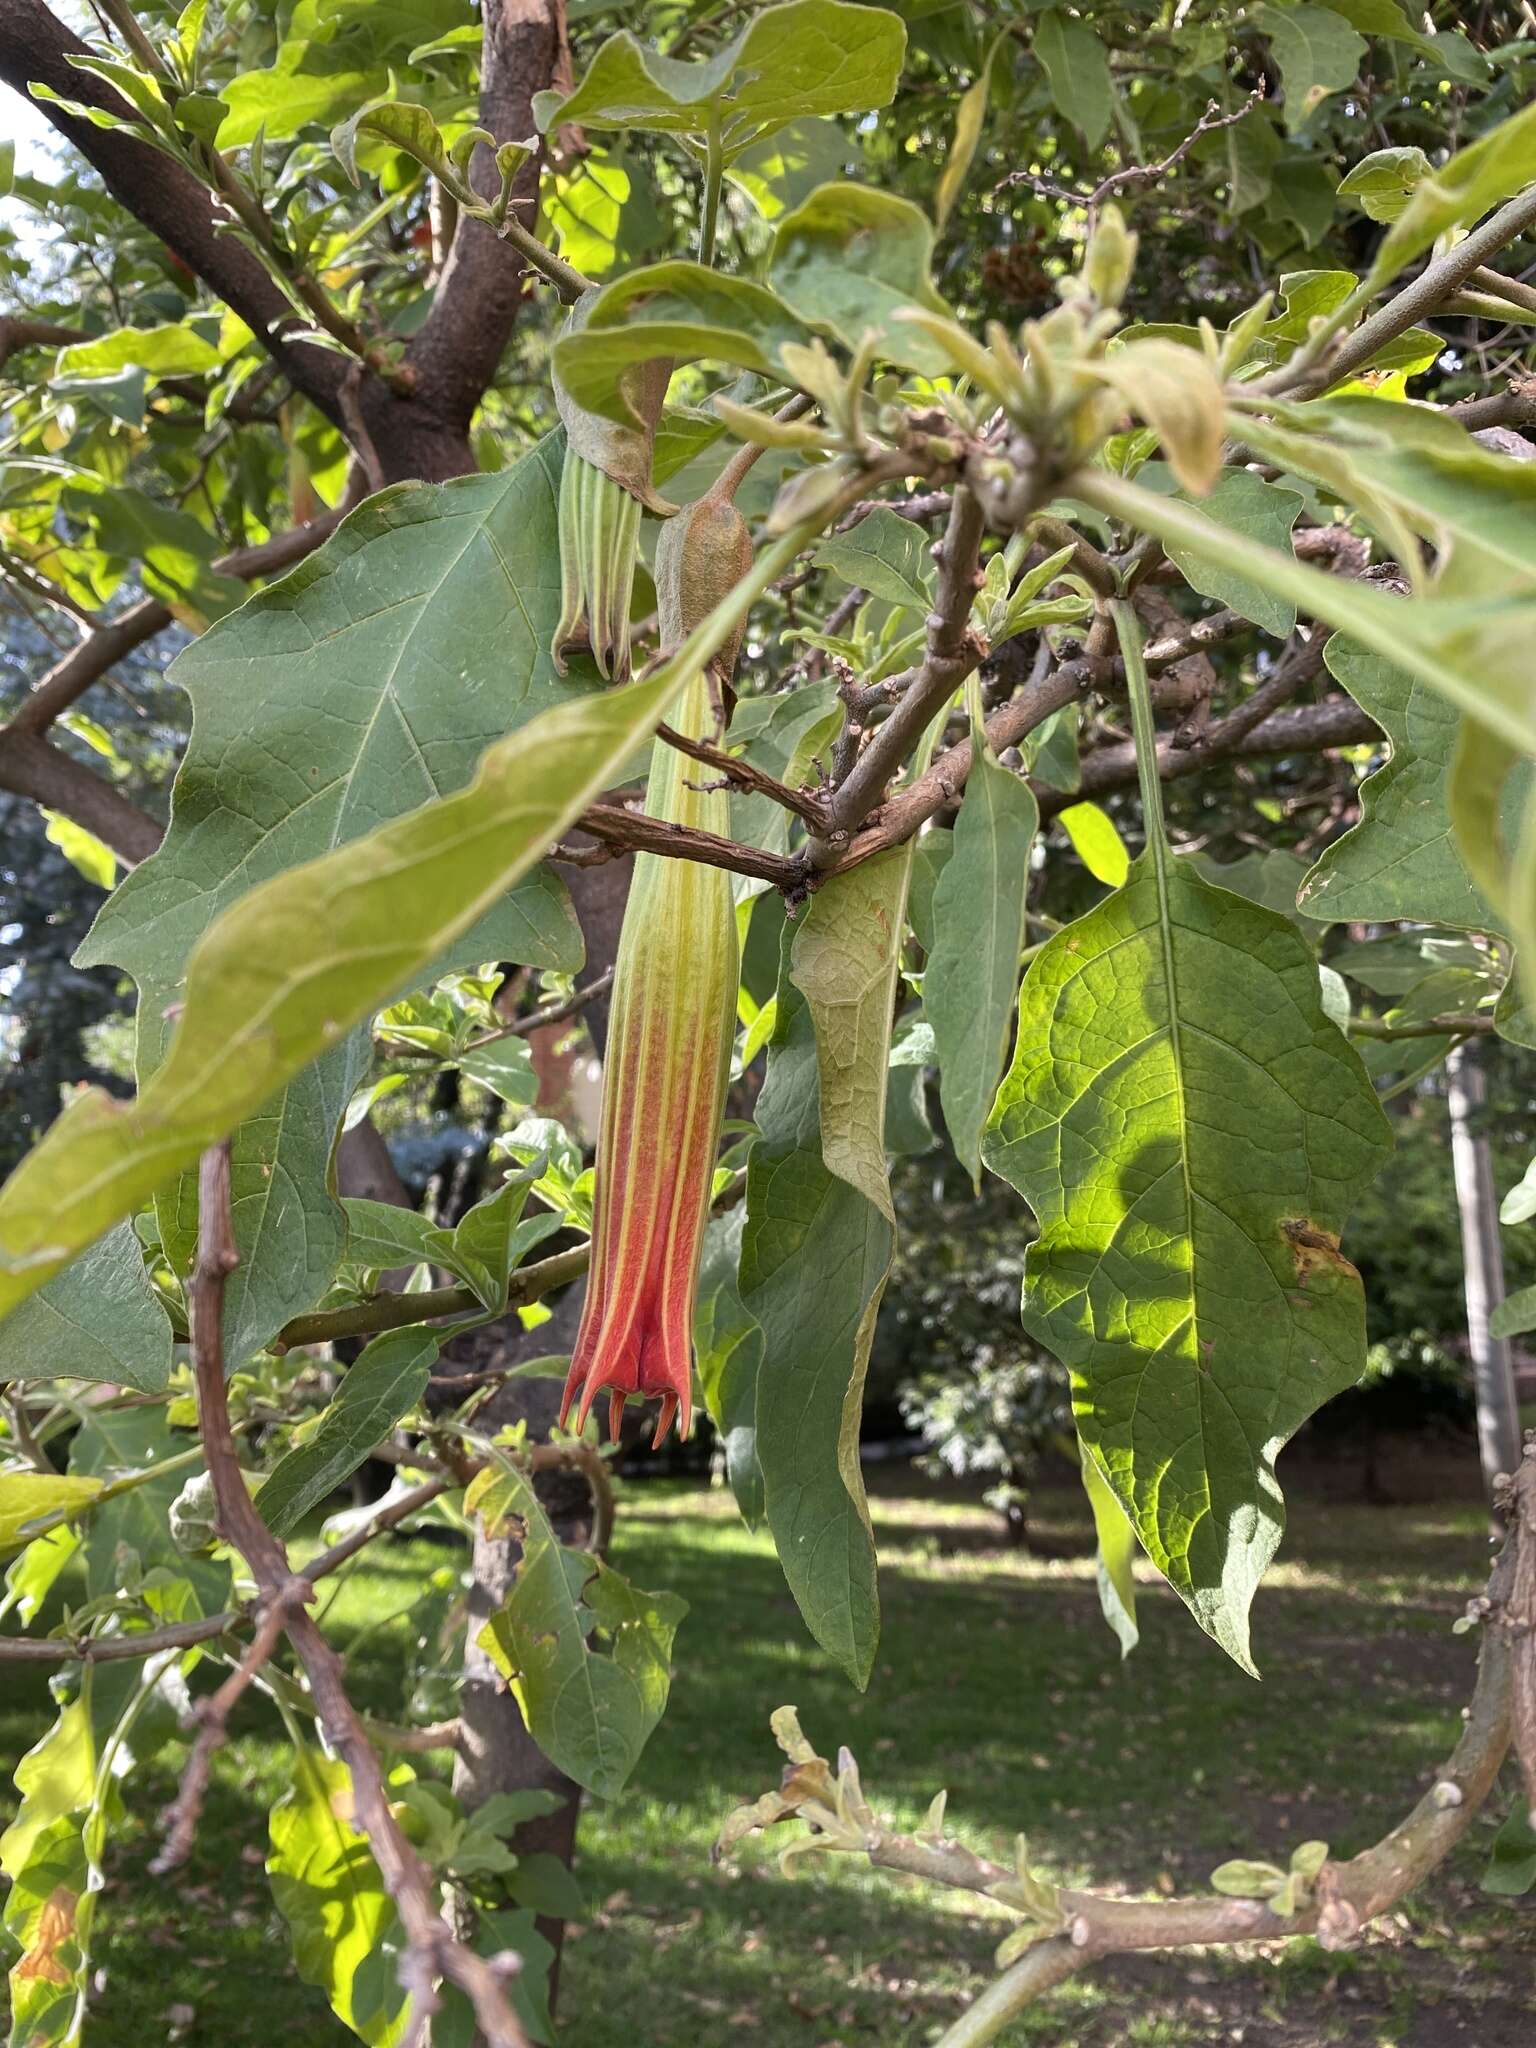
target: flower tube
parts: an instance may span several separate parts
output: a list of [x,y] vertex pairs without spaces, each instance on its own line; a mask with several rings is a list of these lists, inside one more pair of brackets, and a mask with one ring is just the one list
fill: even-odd
[[[726,871],[688,860],[641,853],[636,860],[617,957],[596,1164],[594,1222],[588,1292],[564,1393],[562,1425],[575,1401],[580,1428],[600,1390],[610,1390],[609,1431],[617,1439],[627,1395],[659,1396],[661,1406],[652,1446],[659,1446],[676,1416],[685,1438],[691,1423],[692,1327],[697,1273],[709,1208],[735,1023],[739,964],[731,878]],[[664,644],[675,645],[750,566],[752,546],[734,508],[706,500],[687,508],[663,530],[657,553],[657,584]],[[646,799],[647,814],[719,835],[729,832],[728,794],[699,787],[699,766],[660,740],[654,746]],[[718,733],[721,674],[734,666],[735,648],[687,683],[671,719],[678,731],[695,738]]]

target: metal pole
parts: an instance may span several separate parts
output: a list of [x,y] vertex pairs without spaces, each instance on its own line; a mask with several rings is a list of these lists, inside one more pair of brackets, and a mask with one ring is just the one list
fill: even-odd
[[1485,1486],[1499,1473],[1512,1474],[1518,1469],[1521,1454],[1518,1412],[1509,1342],[1490,1335],[1489,1318],[1505,1293],[1498,1215],[1489,1144],[1475,1120],[1486,1101],[1486,1080],[1475,1044],[1465,1041],[1447,1060],[1448,1092],[1454,1177],[1462,1237],[1469,1346],[1473,1364],[1479,1444]]

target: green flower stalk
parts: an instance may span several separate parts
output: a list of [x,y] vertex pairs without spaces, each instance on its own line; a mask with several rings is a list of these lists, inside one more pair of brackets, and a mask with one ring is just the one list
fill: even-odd
[[[629,674],[629,622],[642,508],[667,516],[676,509],[654,492],[651,482],[655,433],[671,372],[669,360],[640,363],[620,381],[633,424],[621,424],[582,409],[567,392],[558,374],[558,356],[553,390],[567,441],[558,502],[563,609],[551,643],[555,667],[563,674],[570,651],[589,651],[604,679],[622,682]],[[588,293],[571,312],[566,334],[582,329],[597,293]]]
[[[617,1439],[628,1395],[661,1399],[653,1444],[659,1446],[676,1416],[685,1438],[691,1423],[692,1329],[697,1273],[710,1202],[735,1023],[739,964],[731,878],[725,871],[692,861],[643,853],[637,856],[616,963],[597,1157],[592,1256],[585,1307],[565,1388],[561,1422],[576,1402],[579,1428],[603,1387],[610,1391],[609,1431]],[[744,523],[731,506],[706,499],[686,509],[663,532],[657,549],[657,582],[663,645],[676,645],[750,566],[751,548]],[[723,836],[729,832],[728,795],[698,786],[698,764],[660,741],[654,748],[645,804],[648,815]],[[735,666],[734,646],[688,683],[672,714],[677,730],[694,739],[719,732],[721,684]]]

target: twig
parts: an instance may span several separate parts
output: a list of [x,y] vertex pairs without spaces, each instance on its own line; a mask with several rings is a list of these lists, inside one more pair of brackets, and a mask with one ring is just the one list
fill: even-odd
[[692,739],[664,723],[657,728],[657,736],[681,753],[717,769],[721,776],[745,790],[764,795],[807,822],[815,830],[823,829],[828,821],[826,801],[814,791],[793,789],[745,760],[705,741]]
[[[1261,1899],[1218,1896],[1180,1900],[1122,1900],[1074,1889],[1054,1889],[1037,1880],[1038,1898],[1015,1909],[1037,1919],[1042,1936],[992,1984],[944,2035],[939,2048],[985,2048],[1026,2005],[1091,1962],[1107,1956],[1151,1949],[1275,1940],[1313,1932],[1326,1950],[1348,1948],[1366,1925],[1409,1893],[1451,1853],[1488,1797],[1510,1744],[1516,1668],[1531,1633],[1517,1604],[1520,1586],[1536,1604],[1536,1515],[1521,1509],[1525,1497],[1536,1507],[1536,1446],[1534,1439],[1513,1490],[1520,1495],[1508,1541],[1489,1581],[1477,1680],[1460,1739],[1413,1810],[1378,1842],[1348,1861],[1325,1863],[1296,1912],[1282,1916]],[[796,1748],[778,1731],[792,1759],[781,1793],[741,1818],[756,1827],[799,1815],[826,1850],[865,1854],[870,1864],[986,1895],[1017,1875],[936,1832],[904,1837],[885,1831],[864,1799],[853,1757],[842,1751],[837,1772],[812,1753],[795,1728]],[[739,1825],[726,1829],[729,1841],[745,1830]]]
[[1158,181],[1175,167],[1203,135],[1235,125],[1264,99],[1264,87],[1255,87],[1243,105],[1231,112],[1221,113],[1219,101],[1210,100],[1200,120],[1167,157],[1152,165],[1131,165],[1112,174],[1086,193],[1065,187],[1025,171],[1010,172],[994,190],[1001,191],[1015,184],[1024,184],[1042,196],[1057,199],[1085,209],[1091,221],[1104,201],[1124,186]]
[[227,1738],[228,1716],[274,1651],[286,1629],[289,1612],[313,1595],[313,1584],[305,1578],[294,1578],[263,1605],[257,1630],[232,1673],[211,1696],[197,1705],[198,1731],[175,1798],[165,1812],[166,1839],[158,1855],[147,1865],[151,1875],[164,1875],[184,1863],[193,1845],[214,1754]]
[[[439,2004],[438,1979],[452,1982],[467,1995],[489,2048],[526,2048],[526,2037],[507,2001],[503,1984],[518,1962],[504,1955],[488,1961],[460,1944],[434,1904],[429,1876],[394,1815],[381,1767],[346,1689],[341,1660],[302,1607],[284,1614],[285,1629],[306,1672],[320,1725],[332,1750],[346,1762],[351,1780],[354,1824],[367,1836],[383,1881],[400,1917],[406,1945],[398,1970],[412,2003],[406,2038],[420,2033]],[[283,1545],[267,1527],[248,1493],[231,1432],[226,1396],[221,1321],[226,1280],[237,1262],[231,1216],[228,1142],[204,1153],[199,1180],[199,1242],[190,1295],[199,1421],[221,1536],[242,1554],[269,1601],[284,1595],[293,1577]]]
[[[153,598],[140,601],[114,619],[92,621],[92,631],[39,681],[0,732],[0,741],[15,732],[41,733],[115,663],[174,622],[170,608]],[[271,536],[267,541],[216,558],[210,566],[215,573],[248,581],[280,572],[309,555],[335,530],[350,507],[345,503],[303,525]]]
[[1310,396],[1348,378],[1365,365],[1373,355],[1420,320],[1433,314],[1486,261],[1536,225],[1536,190],[1536,185],[1516,196],[1444,254],[1427,265],[1420,275],[1334,345],[1326,330],[1279,369],[1245,387],[1248,397]]
[[575,828],[618,848],[692,860],[773,883],[782,888],[795,886],[800,872],[796,864],[787,858],[708,833],[614,805],[594,805],[577,820]]
[[1496,1027],[1493,1016],[1480,1013],[1443,1014],[1414,1022],[1395,1024],[1388,1020],[1362,1016],[1350,1018],[1348,1029],[1350,1035],[1386,1041],[1447,1036],[1466,1037],[1493,1033]]

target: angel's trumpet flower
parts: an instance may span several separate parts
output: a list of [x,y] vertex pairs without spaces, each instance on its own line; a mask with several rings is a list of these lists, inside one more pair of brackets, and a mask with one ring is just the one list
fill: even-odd
[[[676,509],[652,490],[651,477],[655,433],[672,369],[668,360],[641,363],[625,374],[620,387],[635,422],[623,425],[586,411],[569,395],[556,370],[554,385],[557,406],[566,434],[558,513],[563,608],[551,642],[553,661],[562,674],[568,652],[589,650],[603,678],[622,682],[629,674],[629,622],[642,506],[664,517]],[[573,309],[566,332],[580,332],[597,293],[592,292]]]
[[[579,1397],[577,1425],[582,1426],[600,1389],[610,1389],[610,1434],[617,1439],[627,1395],[660,1396],[656,1446],[678,1414],[683,1437],[691,1421],[692,1328],[697,1271],[708,1215],[735,1021],[739,962],[731,880],[725,871],[689,860],[641,853],[636,859],[616,963],[596,1167],[594,1227],[588,1291],[565,1389],[561,1423]],[[658,602],[663,644],[676,645],[750,567],[751,547],[744,523],[731,506],[705,499],[681,512],[662,532],[657,549]],[[729,832],[728,796],[720,789],[700,789],[698,764],[659,740],[654,747],[646,800],[647,814],[719,835]],[[678,731],[698,739],[719,730],[720,684],[735,664],[733,647],[686,684],[671,719]]]

